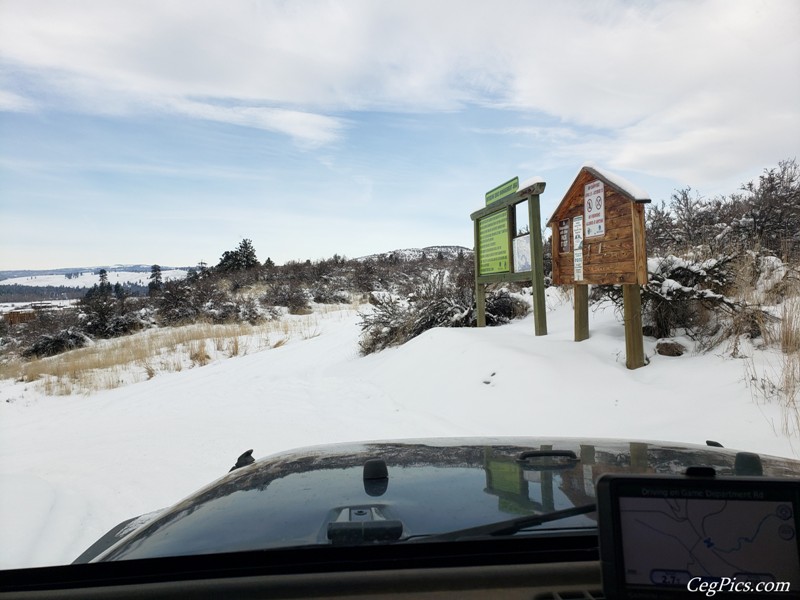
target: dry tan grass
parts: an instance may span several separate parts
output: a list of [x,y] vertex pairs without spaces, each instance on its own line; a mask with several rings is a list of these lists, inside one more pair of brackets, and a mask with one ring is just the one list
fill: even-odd
[[[249,352],[281,347],[292,339],[309,339],[320,334],[321,328],[318,314],[287,317],[255,326],[245,323],[223,325],[201,324],[148,330],[126,337],[106,340],[52,357],[30,360],[11,359],[0,363],[0,379],[12,379],[36,383],[43,392],[49,395],[66,395],[76,393],[89,393],[155,377],[159,372],[176,372],[186,368],[203,366],[214,360],[244,355]],[[325,307],[323,312],[329,315],[337,310],[352,314],[349,306]]]
[[784,410],[783,429],[786,434],[796,438],[800,437],[800,352],[795,352],[790,354],[785,355],[784,363],[782,368],[783,378]]
[[188,354],[190,361],[198,366],[203,366],[207,364],[211,361],[211,357],[206,350],[206,339],[194,340],[188,344]]
[[780,331],[778,338],[780,341],[781,351],[788,355],[800,353],[800,295],[789,301],[784,302],[781,313]]
[[[772,297],[781,299],[781,306],[778,319],[771,323],[759,322],[758,326],[762,333],[765,345],[781,349],[780,358],[769,367],[757,368],[752,360],[748,363],[747,377],[754,395],[767,401],[778,401],[782,409],[781,430],[783,434],[793,438],[800,438],[800,289],[795,276],[797,271],[795,267],[776,287],[780,287],[780,294],[772,293]],[[755,290],[748,290],[743,286],[738,290],[745,299],[759,300]]]
[[278,348],[284,345],[289,341],[289,337],[284,337],[280,338],[271,345],[272,350],[273,349]]
[[19,378],[22,368],[22,362],[17,356],[3,360],[0,364],[0,379],[14,379]]

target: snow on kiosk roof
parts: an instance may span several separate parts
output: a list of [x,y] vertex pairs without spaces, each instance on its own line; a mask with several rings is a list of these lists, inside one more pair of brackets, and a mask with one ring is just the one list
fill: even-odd
[[560,203],[547,223],[551,227],[553,244],[553,283],[557,285],[586,284],[646,284],[647,276],[644,213],[644,204],[651,202],[645,191],[621,177],[602,169],[591,163],[586,163],[582,167]]
[[596,163],[589,161],[582,166],[581,170],[586,169],[594,172],[596,176],[607,181],[610,184],[618,188],[621,192],[626,193],[632,197],[634,201],[644,203],[650,203],[651,199],[646,191],[620,176],[599,167]]

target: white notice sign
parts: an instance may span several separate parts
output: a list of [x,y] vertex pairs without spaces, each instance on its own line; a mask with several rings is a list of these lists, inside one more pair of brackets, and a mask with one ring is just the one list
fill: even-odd
[[530,234],[513,238],[513,247],[514,273],[531,272],[531,262]]
[[604,189],[604,185],[602,181],[594,181],[585,185],[584,204],[584,213],[586,221],[586,237],[593,237],[605,235]]
[[583,239],[584,235],[583,230],[583,224],[584,218],[580,216],[575,216],[572,221],[573,237],[573,244],[574,250],[573,254],[574,264],[574,281],[577,282],[583,280]]

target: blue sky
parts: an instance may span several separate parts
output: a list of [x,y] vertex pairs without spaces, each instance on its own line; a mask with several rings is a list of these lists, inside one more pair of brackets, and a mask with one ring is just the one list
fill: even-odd
[[796,157],[800,132],[800,3],[791,0],[539,1],[336,2],[166,1],[111,2],[0,0],[0,269],[44,268],[129,263],[187,266],[202,261],[213,264],[243,238],[251,238],[261,260],[319,259],[337,253],[352,257],[399,248],[443,244],[473,245],[469,214],[483,205],[485,191],[513,177],[541,176],[548,184],[542,199],[542,219],[549,217],[583,163],[590,160],[646,189],[655,202],[688,185],[706,196],[729,193],[781,160]]

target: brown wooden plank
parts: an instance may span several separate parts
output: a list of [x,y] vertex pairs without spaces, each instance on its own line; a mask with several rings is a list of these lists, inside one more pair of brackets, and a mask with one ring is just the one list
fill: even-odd
[[637,284],[644,285],[648,282],[647,264],[645,224],[644,206],[640,204],[636,204],[632,213],[632,224],[634,259],[634,266]]
[[607,197],[605,211],[605,215],[606,219],[622,217],[630,218],[631,204],[627,199],[623,199],[619,195],[613,194],[610,199]]
[[[557,285],[561,285],[562,275],[562,255],[557,250],[552,252],[552,249],[556,247],[551,243],[552,259],[552,280]],[[557,240],[558,234],[558,224],[557,221],[551,225],[552,238]]]
[[630,261],[632,265],[635,264],[635,257],[633,248],[626,250],[620,250],[613,252],[609,252],[604,249],[602,253],[592,253],[591,255],[585,252],[584,257],[584,265],[604,265],[611,267],[616,264]]
[[584,272],[594,274],[604,273],[605,272],[611,274],[627,272],[634,273],[634,264],[632,260],[622,261],[614,263],[587,264],[584,260]]
[[630,238],[618,238],[620,239],[604,240],[598,240],[594,242],[584,244],[584,250],[588,250],[591,255],[605,254],[622,251],[634,251],[634,241]]

